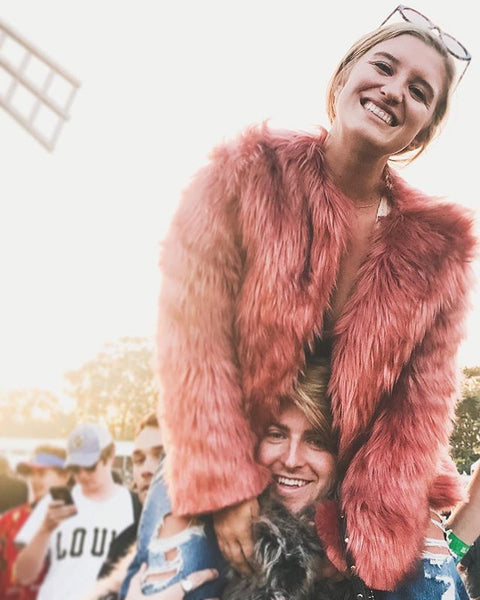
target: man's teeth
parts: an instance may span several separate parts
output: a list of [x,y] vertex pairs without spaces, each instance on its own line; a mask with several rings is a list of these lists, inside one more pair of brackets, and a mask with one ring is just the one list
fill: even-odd
[[364,108],[375,114],[377,116],[387,124],[392,126],[393,119],[391,115],[377,106],[371,101],[367,101],[364,105]]
[[308,483],[308,481],[303,480],[299,479],[285,478],[287,477],[278,476],[277,479],[278,483],[289,486],[294,487],[302,487]]

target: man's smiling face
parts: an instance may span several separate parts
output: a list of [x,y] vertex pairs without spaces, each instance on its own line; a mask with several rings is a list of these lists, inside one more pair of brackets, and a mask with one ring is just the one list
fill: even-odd
[[335,465],[335,456],[324,448],[323,442],[302,411],[292,404],[282,411],[277,421],[271,424],[267,429],[259,445],[258,454],[258,461],[270,470],[272,474],[274,491],[284,505],[293,512],[297,512],[316,500],[325,498],[331,488],[334,479]]

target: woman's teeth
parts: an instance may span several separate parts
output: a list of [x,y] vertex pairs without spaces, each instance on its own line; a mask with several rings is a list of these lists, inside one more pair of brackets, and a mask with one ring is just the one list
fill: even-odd
[[289,478],[280,476],[279,475],[276,479],[278,483],[288,486],[293,487],[302,487],[308,483],[310,483],[309,482],[305,480]]
[[392,126],[393,122],[393,119],[391,115],[377,106],[371,101],[367,101],[364,105],[364,108],[374,114],[387,124],[387,125]]

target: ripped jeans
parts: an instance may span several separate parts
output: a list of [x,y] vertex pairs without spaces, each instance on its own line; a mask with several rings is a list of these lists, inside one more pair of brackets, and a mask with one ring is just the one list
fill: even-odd
[[[171,506],[163,476],[162,463],[154,476],[143,509],[137,535],[137,553],[129,568],[121,589],[121,598],[125,598],[132,576],[136,574],[142,564],[146,563],[148,567],[141,591],[147,596],[159,592],[180,581],[194,571],[209,568],[216,568],[221,574],[225,572],[227,565],[218,548],[211,517],[204,517],[173,536],[160,538],[159,534],[165,517],[171,513]],[[223,576],[207,583],[185,595],[188,600],[202,600],[219,597],[224,586]]]
[[391,592],[386,592],[374,591],[375,600],[469,600],[469,598],[452,557],[448,555],[440,555],[422,559],[422,567],[414,578],[404,584],[395,591]]
[[[125,598],[131,578],[139,569],[143,562],[148,564],[147,576],[141,590],[146,596],[159,592],[186,577],[192,572],[207,568],[216,568],[221,574],[226,572],[227,565],[218,548],[211,518],[207,517],[191,525],[173,536],[160,538],[159,533],[166,516],[171,513],[171,507],[162,473],[161,464],[151,484],[142,513],[137,536],[137,554],[129,568],[121,590],[121,598]],[[374,591],[375,600],[469,600],[466,592],[452,557],[439,555],[424,558],[416,575],[394,592]],[[212,581],[184,595],[187,600],[204,600],[220,596],[225,583],[221,575],[216,581]]]

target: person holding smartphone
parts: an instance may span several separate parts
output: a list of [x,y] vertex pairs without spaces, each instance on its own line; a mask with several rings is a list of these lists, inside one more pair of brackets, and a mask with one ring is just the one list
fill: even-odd
[[15,580],[13,569],[18,553],[14,541],[17,534],[39,501],[48,493],[51,486],[65,486],[70,476],[64,466],[66,455],[65,449],[57,446],[47,445],[36,446],[33,456],[28,460],[17,465],[17,470],[26,480],[31,493],[29,502],[24,503],[11,509],[0,516],[0,598],[7,598],[11,600],[35,600],[44,574],[42,569],[36,580],[24,586]]
[[24,584],[34,581],[48,556],[49,566],[38,596],[38,600],[76,600],[82,597],[95,581],[99,570],[106,556],[110,544],[117,534],[134,522],[134,512],[130,492],[126,488],[115,483],[112,474],[112,466],[115,454],[115,448],[111,435],[103,425],[92,423],[84,423],[77,426],[68,438],[66,465],[74,476],[76,483],[71,492],[71,501],[65,494],[65,490],[53,490],[37,505],[29,518],[16,537],[16,543],[23,546],[15,565],[17,579]]

